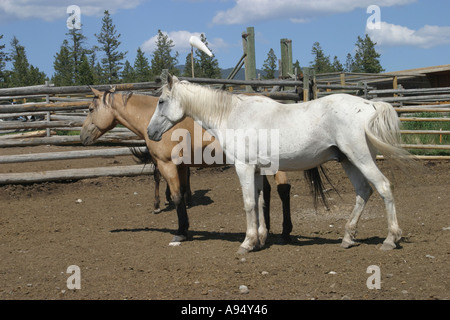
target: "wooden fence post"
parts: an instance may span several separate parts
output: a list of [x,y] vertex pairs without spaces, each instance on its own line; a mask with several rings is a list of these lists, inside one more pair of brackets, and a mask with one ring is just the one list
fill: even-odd
[[[245,80],[252,80],[256,79],[256,69],[255,46],[255,38],[254,27],[248,27],[247,32],[242,34],[243,44],[243,48],[245,56]],[[252,92],[255,90],[250,86],[246,86],[246,92]]]
[[292,76],[293,72],[292,51],[292,40],[286,39],[285,38],[280,40],[281,56],[281,62],[282,68],[281,74],[283,79],[284,78],[289,77],[290,73]]
[[[47,111],[46,114],[46,119],[49,123],[51,120],[51,116],[50,111]],[[47,128],[46,131],[46,136],[49,137],[51,136],[51,132],[50,128]],[[49,94],[46,94],[45,99],[46,97],[46,103],[48,104],[50,103]],[[45,81],[45,85],[46,87],[50,87],[50,83],[47,81]]]
[[305,102],[310,100],[309,94],[310,90],[310,68],[308,67],[304,67],[303,70],[303,101]]

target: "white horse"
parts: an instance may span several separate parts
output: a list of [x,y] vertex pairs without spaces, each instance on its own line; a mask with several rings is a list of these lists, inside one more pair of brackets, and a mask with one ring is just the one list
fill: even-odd
[[[278,169],[283,171],[306,170],[317,167],[327,161],[334,160],[340,161],[356,191],[356,204],[346,225],[342,246],[347,248],[353,245],[358,220],[372,192],[371,183],[384,200],[387,212],[388,234],[380,249],[387,250],[394,249],[401,236],[401,230],[398,225],[391,184],[376,166],[375,158],[377,150],[390,157],[402,160],[410,155],[399,147],[399,118],[390,103],[374,102],[346,94],[337,94],[308,102],[296,104],[281,104],[267,97],[238,95],[182,81],[169,75],[167,84],[163,88],[157,108],[148,126],[149,139],[159,141],[163,134],[186,116],[201,122],[205,129],[234,130],[242,129],[273,130],[278,134]],[[260,171],[267,163],[267,159],[259,158],[261,154],[258,150],[256,162],[249,163],[249,159],[238,158],[233,150],[229,149],[224,139],[217,137],[227,157],[235,157],[235,168],[241,184],[247,220],[246,238],[239,248],[238,253],[244,253],[263,247],[267,237],[267,230],[262,212],[262,178]],[[246,139],[247,148],[254,150],[265,144],[251,145],[260,142],[253,139]]]

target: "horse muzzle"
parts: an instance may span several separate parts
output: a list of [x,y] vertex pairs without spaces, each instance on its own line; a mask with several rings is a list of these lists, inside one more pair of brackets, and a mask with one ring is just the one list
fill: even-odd
[[149,128],[147,131],[148,136],[150,140],[155,141],[160,141],[162,138],[162,132],[157,130],[152,130],[152,128]]
[[96,141],[101,134],[97,127],[93,125],[89,125],[88,127],[82,127],[82,129],[80,133],[80,139],[82,143],[82,144],[86,146],[91,145],[96,142]]

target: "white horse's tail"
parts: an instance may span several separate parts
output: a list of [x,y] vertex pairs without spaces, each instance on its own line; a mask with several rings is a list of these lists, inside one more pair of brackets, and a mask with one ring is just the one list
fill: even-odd
[[383,102],[374,102],[373,104],[376,111],[366,124],[365,132],[372,145],[387,158],[401,161],[406,160],[411,160],[411,155],[401,147],[400,128],[400,122],[396,112],[390,104]]

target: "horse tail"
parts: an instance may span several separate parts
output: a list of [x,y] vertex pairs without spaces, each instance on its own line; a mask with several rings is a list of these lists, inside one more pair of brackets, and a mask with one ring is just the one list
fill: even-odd
[[146,149],[142,149],[137,147],[129,147],[130,150],[133,155],[137,160],[139,163],[146,164],[151,164],[156,165],[156,164],[147,147],[144,148]]
[[365,131],[367,137],[373,146],[387,158],[402,162],[406,160],[411,159],[411,155],[401,147],[400,126],[400,122],[397,114],[393,107],[389,104],[384,102],[374,102],[373,105],[376,110],[375,114],[372,116],[366,124]]
[[329,210],[328,201],[326,194],[327,191],[323,182],[322,177],[326,179],[331,186],[334,191],[339,194],[338,192],[332,183],[323,165],[318,167],[314,168],[304,171],[304,176],[310,188],[311,193],[313,197],[314,206],[317,210],[317,205],[319,198],[325,206],[327,210]]

